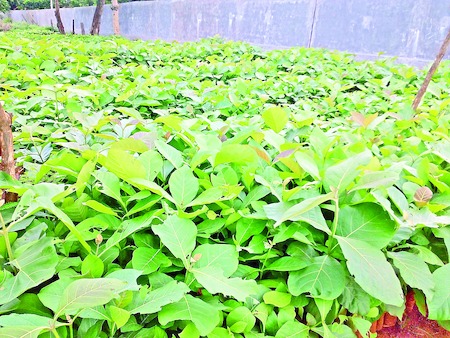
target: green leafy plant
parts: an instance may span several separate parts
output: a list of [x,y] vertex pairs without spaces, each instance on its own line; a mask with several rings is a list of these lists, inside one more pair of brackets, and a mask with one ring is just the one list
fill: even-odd
[[367,335],[371,324],[385,311],[401,317],[407,288],[426,300],[430,318],[445,324],[450,318],[450,304],[448,294],[450,235],[449,104],[450,67],[443,66],[432,81],[421,112],[415,115],[409,107],[424,74],[411,67],[394,64],[391,60],[356,62],[350,55],[306,48],[265,52],[249,45],[213,39],[188,44],[130,41],[115,37],[59,36],[37,29],[25,38],[22,27],[15,26],[12,31],[0,34],[0,98],[12,114],[17,162],[25,170],[19,182],[1,173],[0,188],[19,193],[19,202],[1,206],[2,217],[0,299],[0,336],[113,337],[202,337],[325,337]]

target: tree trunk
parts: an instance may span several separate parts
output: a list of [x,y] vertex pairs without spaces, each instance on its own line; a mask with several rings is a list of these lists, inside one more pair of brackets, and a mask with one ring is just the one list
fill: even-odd
[[119,5],[118,0],[111,0],[112,7],[111,5],[112,12],[113,26],[113,30],[115,35],[120,35],[119,13]]
[[60,9],[59,0],[55,0],[55,15],[57,22],[57,27],[59,31],[61,34],[65,34],[65,32],[64,28],[60,14]]
[[105,0],[97,0],[97,4],[93,19],[91,28],[90,33],[92,35],[98,35],[100,30],[101,18],[103,10],[103,8],[105,4]]
[[[0,105],[0,153],[2,160],[1,164],[2,170],[8,174],[14,179],[16,178],[16,171],[14,158],[13,143],[13,137],[11,127],[12,122],[12,118],[10,114],[6,113],[1,104]],[[17,201],[17,194],[9,192],[6,192],[5,197],[5,202],[12,202]]]
[[412,107],[415,112],[417,110],[424,95],[430,82],[433,75],[437,69],[447,50],[450,44],[450,28],[446,37],[443,42],[434,62],[430,68],[423,83],[416,96],[413,102]]

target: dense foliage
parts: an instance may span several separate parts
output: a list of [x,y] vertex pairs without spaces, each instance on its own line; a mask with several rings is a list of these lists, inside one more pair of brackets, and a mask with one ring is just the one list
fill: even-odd
[[450,319],[450,226],[450,96],[450,69],[448,61],[439,69],[417,115],[409,108],[425,73],[390,61],[356,62],[350,55],[314,49],[295,49],[265,52],[245,44],[212,39],[187,44],[133,41],[117,38],[55,35],[46,30],[0,32],[0,98],[12,115],[17,163],[25,169],[19,181],[0,175],[0,187],[20,194],[19,202],[1,206],[0,336],[11,337],[67,337],[167,337],[179,333],[179,337],[354,337],[357,330],[366,335],[370,326],[385,310],[401,317],[406,289],[413,288],[421,310],[445,326]]
[[[0,0],[0,6],[4,2],[8,5],[5,11],[10,10],[20,10],[43,9],[50,9],[50,0]],[[95,0],[60,0],[59,2],[61,8],[67,8],[78,7],[91,6],[96,5],[97,1]],[[130,0],[123,0],[119,0],[118,3],[130,2]],[[111,0],[106,0],[106,4],[111,4]],[[141,0],[131,0],[132,1],[143,1]],[[54,5],[54,0],[53,1],[53,7]]]

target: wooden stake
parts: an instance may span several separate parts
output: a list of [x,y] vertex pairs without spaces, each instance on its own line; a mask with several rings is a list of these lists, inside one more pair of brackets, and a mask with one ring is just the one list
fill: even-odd
[[448,33],[437,55],[435,60],[429,70],[424,81],[415,98],[412,105],[413,110],[416,112],[424,95],[430,82],[433,75],[437,69],[447,50],[450,44],[450,28]]
[[[14,180],[16,177],[16,171],[14,158],[13,141],[13,137],[11,128],[12,120],[11,115],[6,112],[0,103],[0,145],[2,161],[2,165],[3,171],[10,175]],[[13,202],[17,201],[17,194],[8,192],[6,192],[5,197],[5,202]]]

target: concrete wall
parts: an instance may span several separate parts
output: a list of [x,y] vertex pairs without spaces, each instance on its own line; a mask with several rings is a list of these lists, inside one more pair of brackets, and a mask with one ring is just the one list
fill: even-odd
[[[269,48],[283,48],[295,46],[321,47],[352,52],[362,57],[375,57],[380,52],[415,63],[434,59],[436,54],[450,27],[450,0],[156,0],[152,1],[125,3],[120,5],[120,19],[121,33],[128,38],[155,39],[186,41],[217,35],[234,40],[242,40]],[[89,31],[95,7],[70,8],[61,9],[61,15],[67,31],[71,30],[73,19],[75,22],[76,33],[80,33],[80,22]],[[53,10],[11,11],[11,18],[16,21],[33,21],[40,25],[48,26],[56,23]],[[107,35],[112,34],[112,10],[106,5],[102,19],[101,34]]]

